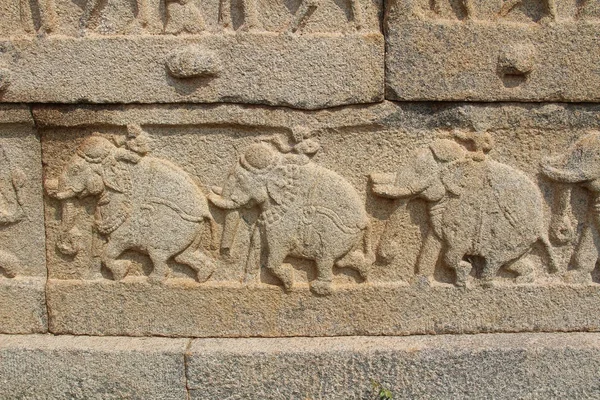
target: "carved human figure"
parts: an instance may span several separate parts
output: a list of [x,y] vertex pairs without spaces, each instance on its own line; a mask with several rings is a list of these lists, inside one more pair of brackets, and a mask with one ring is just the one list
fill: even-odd
[[35,32],[36,28],[33,15],[37,10],[40,21],[39,30],[47,32],[51,32],[55,29],[57,16],[56,13],[55,0],[39,0],[35,1],[29,0],[19,0],[21,25],[26,32],[31,33]]
[[198,281],[206,281],[214,269],[211,259],[200,250],[203,223],[208,223],[212,233],[213,228],[206,198],[192,179],[185,171],[168,161],[146,155],[148,149],[143,147],[146,140],[136,134],[136,129],[131,128],[126,147],[118,147],[109,140],[99,136],[93,136],[84,140],[64,169],[58,181],[53,180],[45,182],[48,193],[62,202],[62,215],[61,236],[56,246],[63,254],[74,255],[80,250],[78,228],[73,216],[74,199],[90,196],[98,198],[94,218],[94,227],[107,241],[101,255],[102,262],[112,273],[114,280],[120,280],[126,276],[130,268],[130,261],[117,259],[125,250],[137,250],[148,254],[153,264],[150,280],[154,282],[164,281],[169,275],[168,261],[173,257],[176,262],[190,266],[196,273]]
[[584,223],[575,248],[572,265],[573,269],[567,272],[567,279],[576,282],[591,282],[591,272],[595,269],[600,250],[597,243],[597,237],[600,231],[600,132],[594,131],[585,135],[578,140],[563,153],[556,156],[544,159],[541,164],[541,173],[553,181],[563,184],[555,187],[555,204],[550,226],[550,232],[552,239],[562,244],[570,243],[575,238],[569,215],[572,186],[576,185],[584,189],[588,194],[588,218]]
[[[317,279],[311,283],[311,290],[317,294],[326,295],[332,292],[333,266],[347,267],[357,270],[363,278],[367,276],[374,258],[370,243],[370,225],[363,203],[354,188],[343,178],[331,170],[318,166],[304,154],[296,152],[284,153],[268,143],[262,142],[250,146],[240,157],[227,181],[226,186],[209,194],[209,200],[218,207],[229,210],[235,210],[245,207],[259,206],[261,212],[258,222],[262,245],[266,255],[266,266],[283,284],[286,291],[293,287],[293,267],[283,264],[287,255],[316,261]],[[306,143],[299,148],[313,146]]]
[[416,268],[418,274],[432,276],[433,268],[442,252],[444,264],[455,271],[457,286],[465,286],[472,267],[469,257],[478,256],[485,260],[481,278],[485,286],[491,285],[499,269],[504,266],[518,274],[517,281],[530,282],[533,278],[533,267],[522,257],[529,251],[534,243],[540,240],[547,251],[551,271],[556,269],[554,257],[543,226],[542,197],[538,188],[527,176],[510,166],[494,161],[487,154],[492,148],[491,135],[459,133],[456,139],[462,141],[468,149],[458,144],[455,140],[443,139],[437,140],[427,147],[416,150],[396,174],[372,174],[373,191],[376,195],[393,199],[419,197],[427,202],[430,227],[423,241]]
[[[20,169],[12,167],[3,148],[0,145],[0,226],[5,226],[17,223],[25,218],[25,213],[23,207],[22,189],[25,183],[25,174]],[[18,274],[20,267],[20,260],[10,251],[3,249],[0,252],[0,269],[6,277],[13,278]]]

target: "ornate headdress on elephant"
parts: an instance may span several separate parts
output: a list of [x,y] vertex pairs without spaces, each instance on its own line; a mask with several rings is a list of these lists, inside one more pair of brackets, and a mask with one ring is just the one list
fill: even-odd
[[113,231],[125,221],[130,215],[132,206],[131,201],[132,182],[128,167],[125,163],[119,160],[117,147],[111,141],[99,136],[92,136],[84,141],[77,149],[77,153],[91,168],[93,172],[87,179],[86,187],[88,192],[101,195],[96,207],[95,218],[96,227],[100,233],[107,234]]

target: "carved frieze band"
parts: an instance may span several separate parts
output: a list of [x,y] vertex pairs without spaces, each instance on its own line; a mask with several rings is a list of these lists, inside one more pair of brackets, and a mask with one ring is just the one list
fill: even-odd
[[[193,126],[157,126],[150,122],[119,125],[50,127],[44,145],[47,166],[45,188],[48,195],[48,250],[50,277],[60,279],[147,281],[160,285],[169,282],[204,284],[226,282],[243,285],[279,285],[288,293],[300,282],[308,282],[311,292],[327,296],[338,286],[411,282],[430,285],[483,286],[549,283],[593,283],[598,254],[597,237],[598,192],[595,161],[600,143],[600,133],[585,129],[568,147],[545,154],[533,151],[538,160],[526,164],[527,174],[512,162],[497,140],[506,141],[506,134],[466,127],[436,129],[417,141],[385,127],[379,133],[373,124],[371,140],[353,131],[365,128],[343,127],[350,138],[345,144],[339,127],[283,126],[244,126],[224,122]],[[387,143],[387,158],[372,152]],[[384,105],[376,113],[389,114],[391,105]],[[533,145],[530,139],[520,138],[522,147]],[[580,220],[576,230],[572,218]]]

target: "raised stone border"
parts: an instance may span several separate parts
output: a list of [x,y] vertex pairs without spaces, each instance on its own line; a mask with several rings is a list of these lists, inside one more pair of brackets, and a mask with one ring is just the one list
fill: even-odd
[[500,399],[597,398],[600,394],[600,333],[572,333],[568,334],[494,334],[454,336],[245,339],[186,339],[60,336],[42,335],[0,336],[0,398],[7,398],[164,399],[369,399],[377,397],[371,382],[376,382],[392,391],[394,399],[467,398],[489,398]]

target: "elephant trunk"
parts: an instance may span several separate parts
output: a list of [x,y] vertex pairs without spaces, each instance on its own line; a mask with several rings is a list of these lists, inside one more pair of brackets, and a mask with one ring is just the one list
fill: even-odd
[[69,198],[62,202],[60,235],[57,243],[57,247],[62,254],[69,255],[73,255],[77,254],[79,248],[78,243],[81,235],[75,224],[75,209],[74,200]]
[[589,179],[584,171],[575,167],[576,168],[567,168],[568,162],[565,162],[564,157],[545,158],[541,163],[541,167],[542,173],[553,181],[565,183],[578,183],[583,182]]

